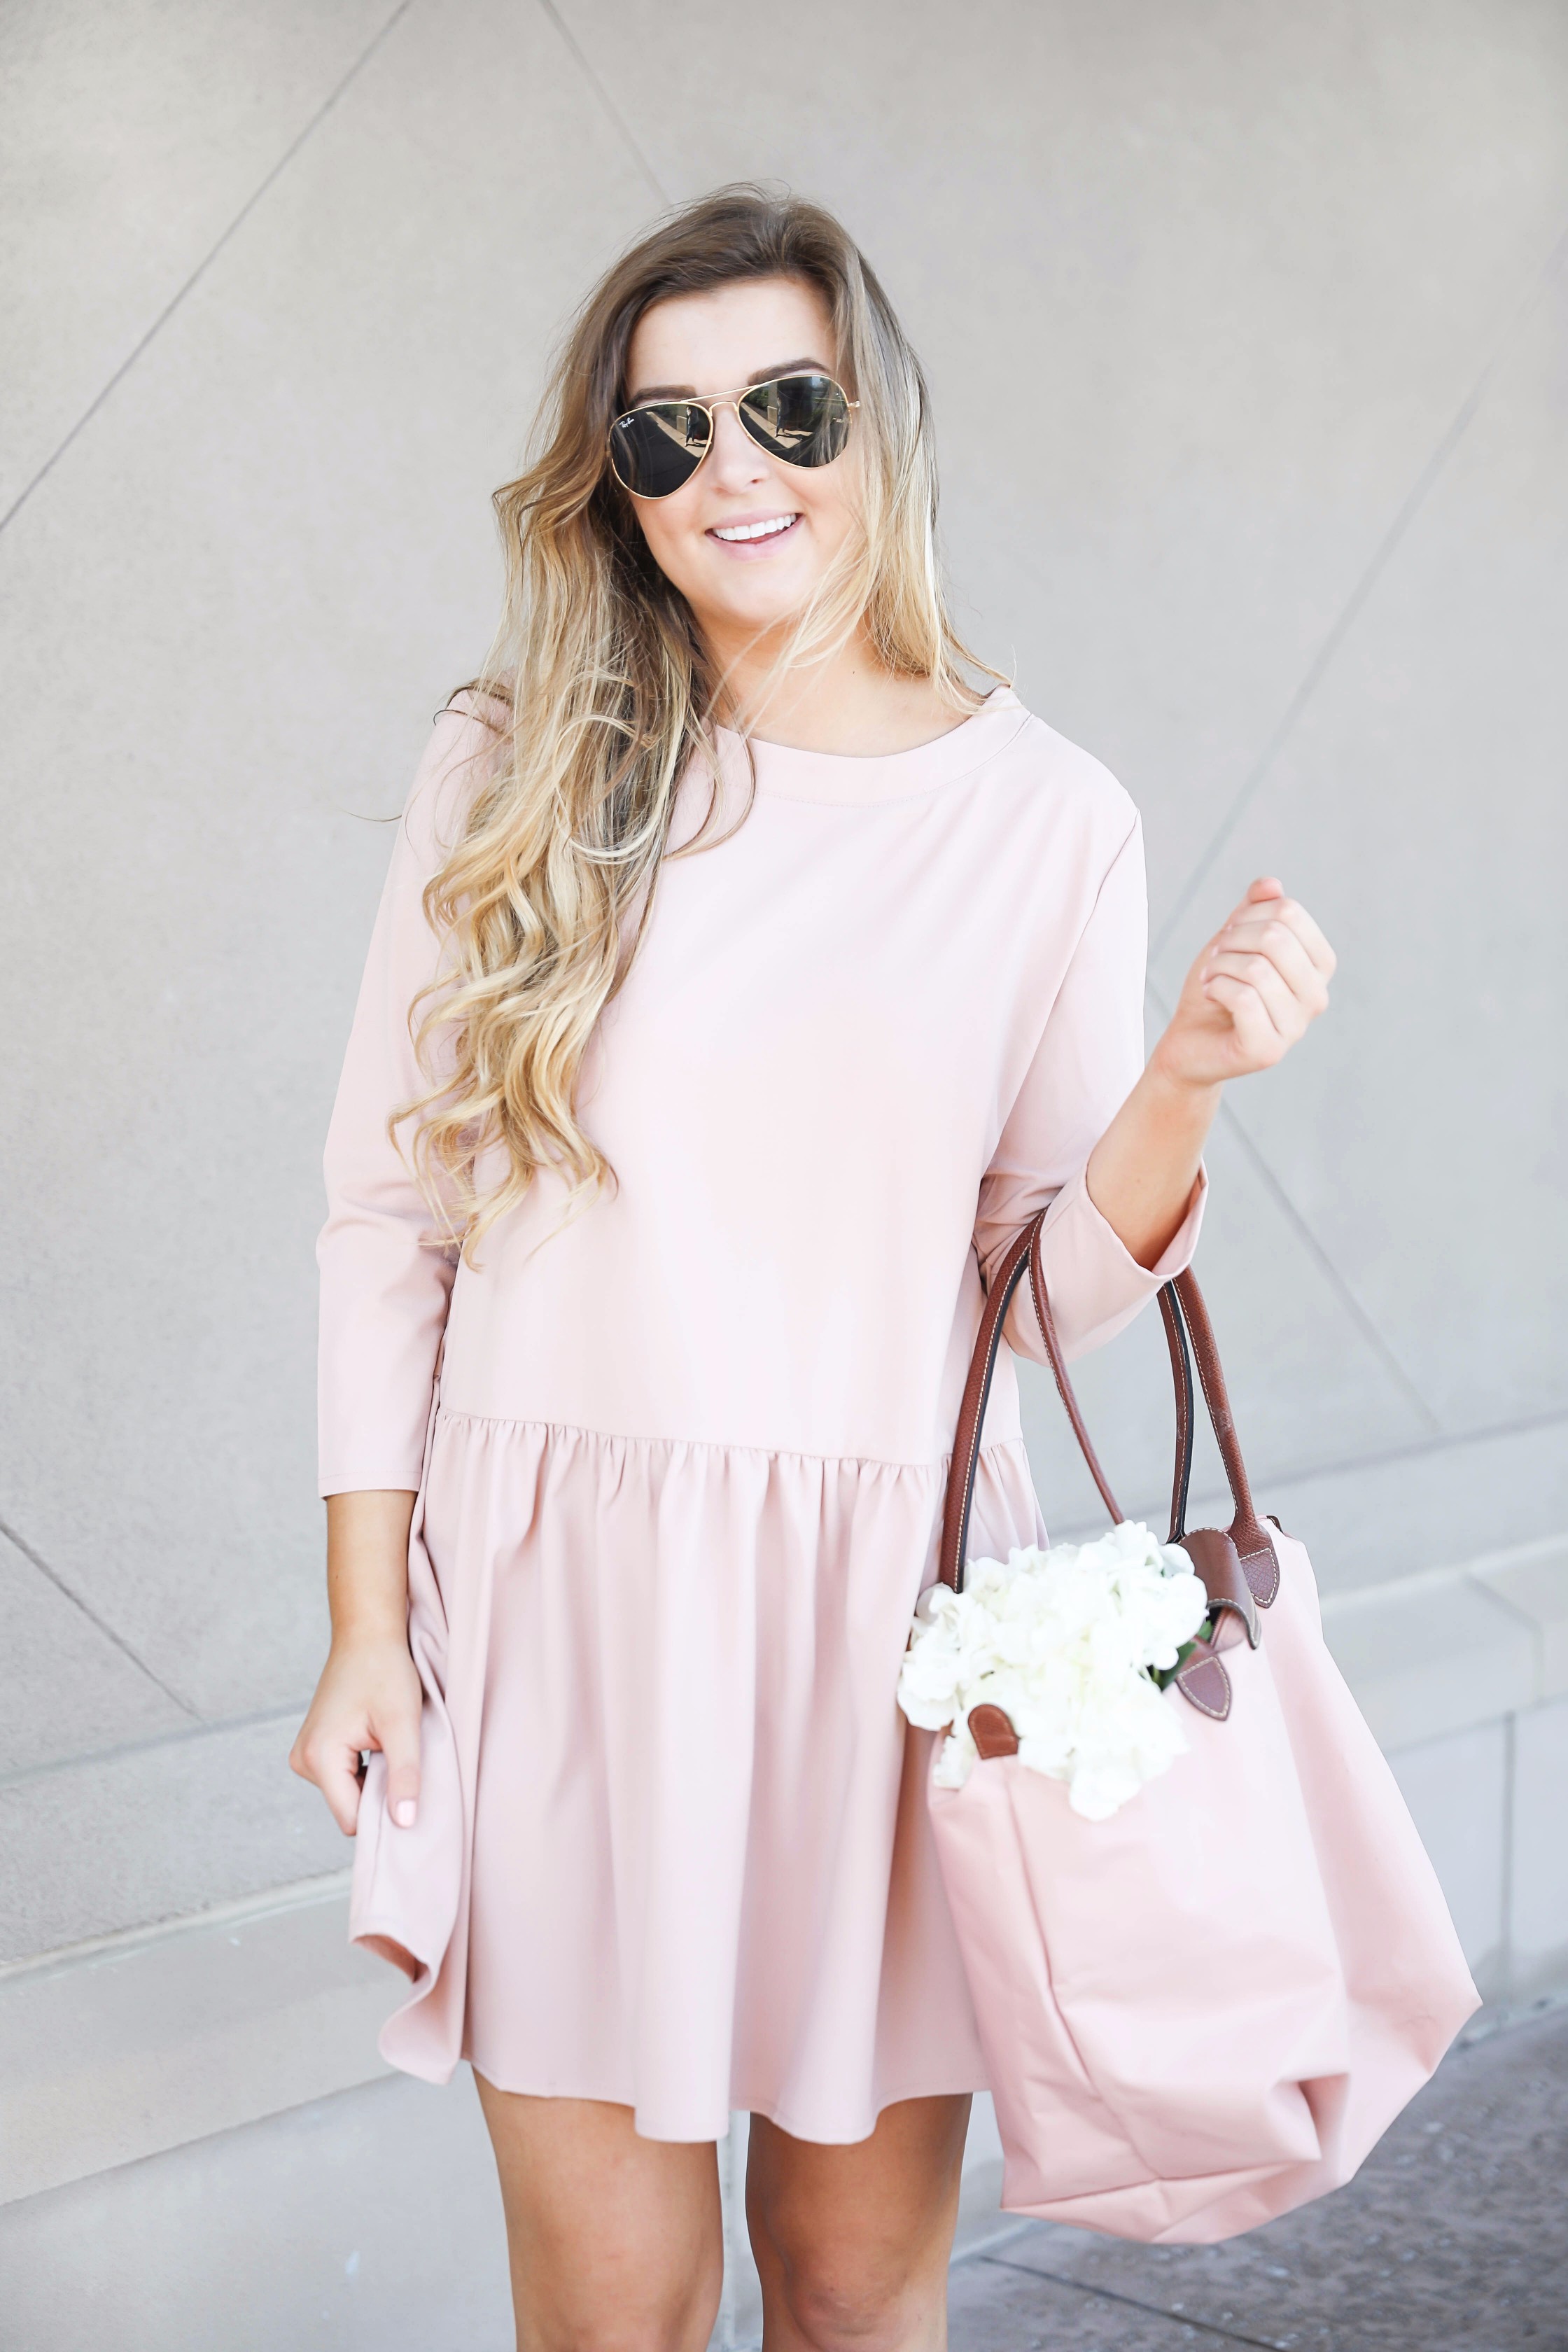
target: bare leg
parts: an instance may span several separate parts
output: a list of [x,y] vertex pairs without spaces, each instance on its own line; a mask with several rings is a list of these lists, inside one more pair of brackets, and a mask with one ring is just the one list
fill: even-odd
[[957,2217],[962,2159],[971,2101],[966,2095],[907,2100],[883,2110],[871,2138],[848,2146],[825,2146],[797,2140],[760,2116],[752,2118],[747,2186],[747,2219],[764,2294],[764,2352],[944,2352],[946,2342],[946,2273]]
[[637,2137],[630,2108],[606,2103],[503,2093],[475,2072],[475,2078],[496,2156],[506,2216],[519,2352],[705,2352],[719,2306],[722,2278],[722,2244],[716,2155],[713,2144],[659,2142]]

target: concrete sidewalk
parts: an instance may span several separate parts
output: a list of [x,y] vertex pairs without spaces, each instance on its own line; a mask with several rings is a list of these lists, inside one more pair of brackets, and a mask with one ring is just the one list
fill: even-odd
[[1558,2008],[1459,2045],[1352,2182],[1335,2195],[1228,2244],[1209,2248],[1146,2248],[1036,2222],[953,2272],[951,2352],[1160,2352],[1234,2344],[1301,2352],[1563,2352],[1568,2346],[1568,2009]]

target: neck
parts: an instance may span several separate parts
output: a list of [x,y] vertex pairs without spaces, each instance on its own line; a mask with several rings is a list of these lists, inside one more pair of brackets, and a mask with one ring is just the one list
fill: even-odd
[[784,633],[773,632],[760,639],[721,628],[703,627],[710,657],[726,681],[721,715],[726,722],[787,748],[873,758],[916,748],[949,731],[969,715],[968,709],[943,698],[931,680],[896,674],[880,660],[862,629],[835,654],[779,669]]

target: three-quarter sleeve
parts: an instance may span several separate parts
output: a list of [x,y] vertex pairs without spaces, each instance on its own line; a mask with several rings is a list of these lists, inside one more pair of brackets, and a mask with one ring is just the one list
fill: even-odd
[[444,1244],[408,1162],[386,1130],[389,1115],[429,1087],[416,1055],[409,1017],[414,997],[440,972],[441,944],[426,919],[422,893],[460,829],[462,802],[493,735],[466,711],[449,710],[438,718],[399,825],[369,950],[323,1157],[329,1213],[316,1249],[321,1276],[319,1371],[320,1489],[323,1495],[369,1489],[418,1489],[436,1370],[457,1264],[456,1245]]
[[[1141,824],[1135,819],[1103,879],[981,1185],[974,1243],[984,1279],[1024,1224],[1048,1202],[1040,1247],[1047,1295],[1065,1355],[1079,1356],[1115,1336],[1168,1278],[1185,1268],[1195,1246],[1207,1185],[1202,1171],[1182,1225],[1154,1268],[1140,1266],[1089,1196],[1085,1172],[1090,1153],[1142,1071],[1147,913]],[[1005,1335],[1015,1350],[1043,1363],[1047,1355],[1026,1282],[1010,1309]]]

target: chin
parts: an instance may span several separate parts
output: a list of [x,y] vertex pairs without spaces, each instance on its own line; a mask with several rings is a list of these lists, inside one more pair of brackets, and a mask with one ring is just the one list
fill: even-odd
[[758,593],[735,593],[735,583],[727,582],[728,593],[716,594],[706,600],[706,609],[722,619],[731,627],[768,630],[792,625],[805,608],[817,583],[758,583]]
[[795,598],[761,600],[755,604],[734,604],[726,607],[726,616],[731,626],[742,626],[763,631],[785,628],[794,625],[804,610],[807,600],[804,594]]

